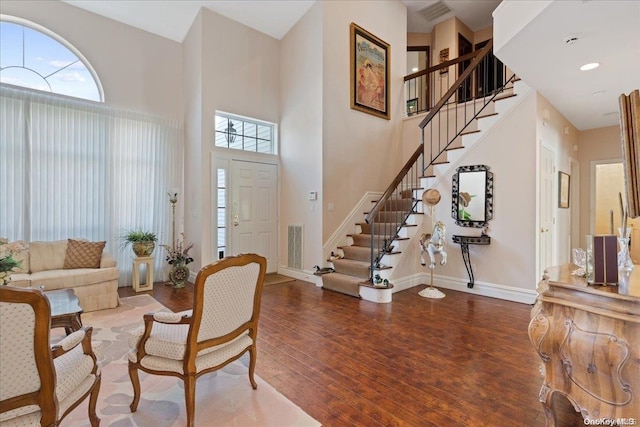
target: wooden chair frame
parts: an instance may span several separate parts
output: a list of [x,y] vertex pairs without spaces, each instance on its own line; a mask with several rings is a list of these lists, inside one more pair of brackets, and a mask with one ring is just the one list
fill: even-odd
[[[101,375],[98,369],[97,360],[91,344],[92,327],[81,327],[84,337],[75,345],[66,349],[61,345],[50,346],[50,339],[51,311],[49,301],[40,290],[5,287],[0,287],[0,302],[26,304],[31,306],[35,314],[34,339],[35,344],[34,351],[36,364],[41,385],[39,390],[0,401],[0,414],[25,406],[38,405],[42,414],[40,426],[58,426],[60,422],[90,394],[88,414],[92,427],[99,427],[100,421],[96,414],[96,407],[101,381]],[[83,352],[94,360],[94,366],[92,372],[95,376],[95,380],[91,388],[84,394],[63,413],[59,416],[59,404],[55,391],[57,378],[53,360],[69,352],[79,344],[82,345]]]
[[[134,396],[130,408],[133,413],[137,410],[141,392],[138,374],[138,369],[151,374],[180,377],[184,382],[187,423],[189,427],[194,426],[195,410],[195,389],[196,379],[202,375],[215,371],[240,358],[245,352],[249,351],[250,359],[248,374],[252,388],[257,390],[257,384],[254,379],[257,352],[256,341],[262,291],[266,272],[266,259],[256,254],[243,254],[238,256],[228,257],[203,267],[198,273],[195,283],[193,311],[191,315],[185,315],[165,321],[154,317],[155,313],[148,313],[144,315],[144,322],[145,330],[136,347],[136,362],[129,361],[129,375],[133,386]],[[201,323],[204,306],[204,286],[208,277],[225,269],[236,266],[245,266],[252,263],[256,263],[260,266],[255,289],[253,303],[253,309],[251,319],[244,323],[228,334],[203,341],[198,342],[198,334]],[[151,334],[154,322],[169,324],[185,324],[190,325],[187,337],[186,349],[183,361],[183,374],[171,371],[159,371],[143,367],[141,362],[146,355],[145,345]],[[196,357],[199,352],[208,348],[231,342],[242,334],[247,332],[253,343],[233,357],[218,365],[196,372]]]

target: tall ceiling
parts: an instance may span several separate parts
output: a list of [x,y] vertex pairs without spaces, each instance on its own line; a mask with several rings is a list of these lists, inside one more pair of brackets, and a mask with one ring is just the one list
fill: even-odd
[[[523,81],[542,94],[577,128],[581,130],[618,124],[617,99],[619,95],[640,88],[640,0],[561,0],[549,1],[535,0],[547,4],[531,22],[514,36],[496,55],[520,76]],[[176,41],[182,42],[200,8],[204,7],[278,39],[282,38],[317,0],[236,0],[61,0],[73,5]],[[472,30],[476,31],[493,25],[492,11],[503,6],[499,0],[401,0],[407,7],[407,32],[431,32],[435,24],[456,16]],[[578,66],[595,61],[602,63],[599,68],[590,72],[577,72]],[[423,9],[430,8],[440,12],[440,16],[429,20],[424,17]],[[527,7],[527,1],[505,0],[509,7]],[[573,35],[579,40],[569,45],[563,41]]]

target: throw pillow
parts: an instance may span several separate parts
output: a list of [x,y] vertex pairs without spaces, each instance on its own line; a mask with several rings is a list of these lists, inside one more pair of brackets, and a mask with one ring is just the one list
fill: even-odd
[[68,239],[68,242],[65,256],[64,269],[89,268],[100,268],[100,262],[103,250],[106,243],[105,241],[99,242],[82,241],[78,240]]

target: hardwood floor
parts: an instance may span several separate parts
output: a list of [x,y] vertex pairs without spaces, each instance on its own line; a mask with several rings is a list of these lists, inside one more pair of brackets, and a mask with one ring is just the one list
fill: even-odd
[[[324,290],[302,281],[265,286],[262,299],[256,373],[280,392],[325,426],[545,426],[545,419],[537,397],[543,380],[539,372],[540,361],[529,341],[527,331],[531,306],[444,289],[446,297],[442,299],[429,299],[418,296],[421,286],[394,294],[391,304],[378,304]],[[178,290],[157,282],[150,294],[174,312],[192,308],[193,285]],[[558,415],[558,426],[584,426],[582,419],[563,396],[554,401]],[[119,288],[120,296],[134,295],[132,288]]]

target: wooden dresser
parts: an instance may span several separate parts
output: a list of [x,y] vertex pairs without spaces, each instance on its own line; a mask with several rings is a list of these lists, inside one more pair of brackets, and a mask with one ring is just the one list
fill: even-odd
[[570,275],[577,266],[568,264],[561,266],[548,268],[542,280],[538,285],[538,297],[532,310],[528,333],[531,341],[542,361],[543,380],[539,398],[545,413],[548,427],[556,426],[555,417],[551,405],[552,395],[556,392],[564,394],[587,423],[594,425],[617,425],[604,423],[618,420],[619,425],[640,425],[640,267],[622,277],[618,286],[588,285],[585,278]]

